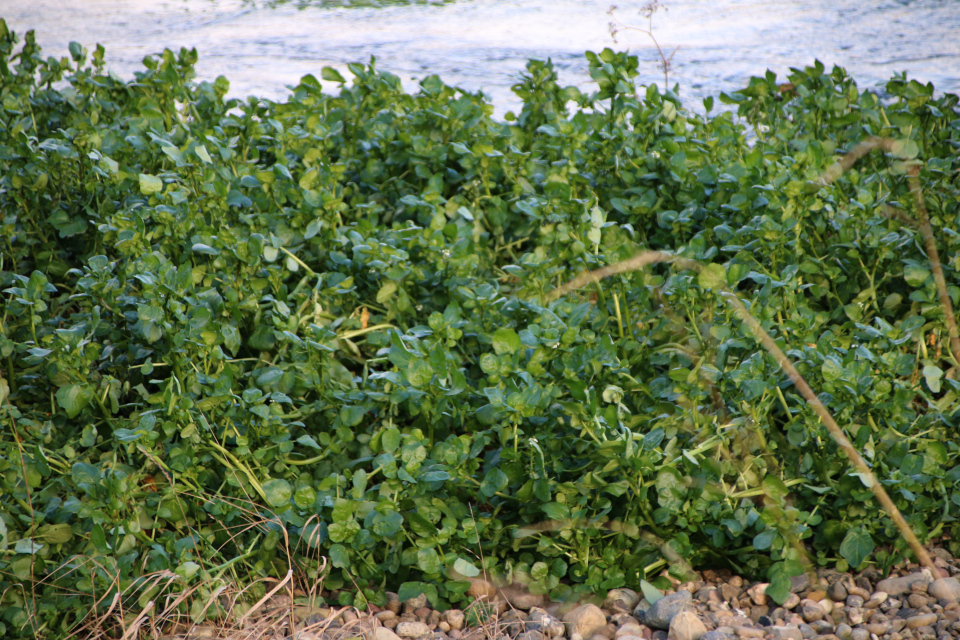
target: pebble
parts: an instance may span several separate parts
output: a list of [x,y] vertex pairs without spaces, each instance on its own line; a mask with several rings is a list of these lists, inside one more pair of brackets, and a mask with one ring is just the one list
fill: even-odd
[[735,633],[742,638],[763,638],[766,634],[765,630],[752,627],[739,626],[734,628]]
[[[572,638],[573,634],[577,634],[584,638],[588,638],[602,628],[606,626],[606,616],[600,608],[593,604],[584,604],[566,613],[562,618],[562,622],[566,624],[568,635]],[[689,591],[687,595],[689,598]]]
[[443,620],[454,630],[460,630],[463,628],[465,620],[465,615],[463,611],[456,609],[450,609],[443,613]]
[[913,583],[922,582],[925,584],[931,582],[930,578],[927,574],[920,572],[916,572],[904,576],[896,577],[892,577],[882,580],[876,585],[876,590],[885,592],[891,596],[896,596],[911,592]]
[[682,611],[673,617],[670,623],[669,628],[668,640],[700,640],[707,632],[706,626],[695,613],[688,611]]
[[799,628],[795,627],[779,626],[774,626],[769,629],[769,633],[777,640],[803,640],[803,636]]
[[634,590],[624,588],[610,590],[604,603],[605,608],[619,608],[630,611],[636,607],[640,600],[639,595]]
[[758,583],[747,590],[747,594],[755,605],[761,606],[766,604],[767,599],[766,596],[766,589],[769,585],[769,583]]
[[938,616],[934,613],[928,613],[930,614],[925,614],[913,616],[906,619],[906,626],[910,629],[916,629],[920,627],[934,625],[937,621]]
[[415,621],[417,622],[400,622],[397,626],[395,630],[396,635],[402,638],[422,638],[431,634],[431,629],[423,622]]
[[665,596],[644,611],[638,608],[634,614],[640,622],[654,629],[665,630],[669,629],[670,621],[680,612],[689,610],[692,606],[692,594],[686,590],[682,590],[673,594]]
[[826,593],[830,599],[836,602],[842,602],[846,600],[848,594],[846,588],[839,581],[831,584]]
[[931,583],[928,587],[928,594],[940,600],[960,600],[960,581],[956,578],[939,578]]
[[372,633],[373,639],[371,640],[400,640],[399,636],[391,630],[385,627],[380,627],[373,629]]

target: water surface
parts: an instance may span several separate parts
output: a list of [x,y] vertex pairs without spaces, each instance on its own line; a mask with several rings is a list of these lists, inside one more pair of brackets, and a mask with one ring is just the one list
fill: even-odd
[[[378,66],[399,76],[410,90],[426,75],[437,73],[449,84],[488,94],[500,114],[519,105],[510,88],[529,58],[553,58],[565,83],[591,88],[583,51],[627,47],[642,60],[640,83],[664,82],[653,43],[642,33],[623,31],[614,45],[609,33],[609,0],[465,0],[449,4],[393,6],[381,8],[298,8],[291,4],[270,8],[233,0],[4,0],[0,14],[18,34],[33,28],[47,55],[65,55],[70,40],[92,48],[98,41],[106,47],[109,67],[123,77],[131,77],[145,55],[183,46],[198,48],[200,80],[226,75],[234,96],[256,95],[281,100],[304,73],[318,73],[325,64],[345,70],[346,63],[377,58]],[[693,107],[705,96],[742,87],[751,75],[760,75],[768,68],[783,76],[792,67],[809,65],[816,59],[845,67],[863,88],[880,88],[896,71],[935,85],[939,92],[960,93],[960,3],[955,0],[672,0],[653,19],[654,33],[666,51],[677,49],[669,81],[680,83],[681,95]],[[617,16],[625,23],[645,27],[647,22],[637,13],[643,2],[620,2]]]

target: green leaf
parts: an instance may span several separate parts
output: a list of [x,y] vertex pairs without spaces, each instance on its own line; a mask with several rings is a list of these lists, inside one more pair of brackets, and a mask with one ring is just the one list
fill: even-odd
[[388,281],[381,286],[376,295],[376,302],[382,305],[390,300],[398,290],[398,286],[396,282],[392,281]]
[[438,534],[438,529],[428,520],[422,516],[416,513],[410,513],[407,517],[409,527],[417,535],[425,538],[435,536]]
[[921,287],[930,276],[931,272],[927,269],[917,264],[908,264],[904,267],[903,276],[909,286],[914,287]]
[[346,82],[342,75],[338,71],[333,68],[328,66],[324,66],[321,70],[321,75],[322,79],[326,81],[337,82],[342,84]]
[[149,174],[140,173],[139,176],[139,184],[141,193],[147,196],[162,192],[163,188],[163,184],[160,178]]
[[357,426],[361,423],[366,412],[365,408],[361,406],[349,405],[341,407],[339,416],[342,424],[347,427],[353,427]]
[[841,555],[849,564],[851,568],[855,569],[861,565],[872,553],[875,547],[872,537],[868,531],[862,527],[857,527],[848,531],[841,544],[839,551]]
[[508,476],[498,468],[494,468],[487,472],[481,485],[481,493],[488,498],[494,496],[497,492],[501,492],[508,487],[509,480]]
[[329,548],[328,555],[334,567],[342,569],[346,569],[350,568],[350,552],[343,544],[334,544]]
[[764,551],[771,548],[772,545],[778,534],[776,530],[772,529],[766,529],[755,536],[752,543],[754,548],[759,551]]
[[776,501],[780,501],[789,494],[789,490],[785,483],[778,477],[773,475],[767,474],[762,481],[762,488],[767,495]]
[[698,275],[698,284],[705,289],[714,290],[721,290],[726,287],[727,279],[727,274],[724,266],[716,263],[710,263],[703,268]]
[[923,368],[922,373],[926,383],[931,392],[938,393],[941,389],[941,380],[945,372],[940,368],[932,365],[928,365]]
[[401,441],[401,435],[398,429],[392,427],[385,430],[381,438],[381,444],[384,451],[393,452],[397,450]]
[[656,603],[659,600],[665,596],[661,591],[645,580],[641,579],[640,585],[643,596],[651,605]]
[[209,164],[213,162],[209,154],[204,145],[199,144],[195,146],[194,150],[196,154],[204,163]]
[[494,351],[498,354],[513,353],[521,349],[522,345],[519,335],[512,328],[500,328],[493,335],[493,345]]
[[269,505],[276,508],[289,504],[293,494],[293,490],[289,482],[283,479],[273,479],[263,483],[262,487],[266,498]]
[[821,367],[821,373],[826,381],[830,382],[838,380],[843,374],[843,366],[833,357],[828,355]]
[[428,360],[418,359],[411,360],[407,368],[407,378],[414,387],[420,388],[428,386],[433,378],[434,372]]
[[441,566],[440,558],[435,549],[430,548],[426,549],[420,549],[417,553],[417,563],[419,568],[426,574],[439,574]]
[[57,403],[65,410],[70,418],[74,418],[90,403],[93,398],[93,393],[86,385],[74,383],[61,387],[56,394]]
[[766,596],[772,598],[777,604],[783,604],[789,597],[791,593],[791,581],[783,572],[779,572],[771,580],[764,592]]
[[891,146],[891,154],[900,159],[905,160],[916,158],[919,154],[920,150],[915,140],[909,139],[902,139],[900,140],[895,140]]
[[664,467],[658,472],[655,484],[658,492],[660,506],[674,513],[679,513],[683,506],[686,489],[683,483],[683,477],[676,469],[669,467]]
[[63,544],[71,540],[74,535],[72,526],[68,524],[48,524],[40,527],[38,531],[38,537],[44,542],[50,544]]
[[332,514],[333,521],[337,523],[344,523],[352,518],[354,509],[354,504],[352,501],[345,499],[337,499],[334,503]]
[[465,577],[475,577],[480,574],[480,570],[471,562],[459,556],[454,563],[454,570]]

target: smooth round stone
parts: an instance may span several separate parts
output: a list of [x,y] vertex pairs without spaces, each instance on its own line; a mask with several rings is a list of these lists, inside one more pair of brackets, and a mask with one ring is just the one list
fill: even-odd
[[936,614],[931,613],[929,614],[925,614],[914,616],[907,618],[906,622],[907,628],[914,629],[925,626],[931,626],[935,624],[938,618]]

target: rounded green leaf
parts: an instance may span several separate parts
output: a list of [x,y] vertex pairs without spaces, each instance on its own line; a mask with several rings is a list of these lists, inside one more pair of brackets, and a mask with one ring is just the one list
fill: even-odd
[[841,555],[849,564],[851,568],[857,568],[871,555],[875,547],[873,539],[869,532],[862,527],[858,527],[848,531],[839,549]]
[[440,558],[435,549],[429,548],[431,549],[420,549],[417,553],[417,563],[419,568],[426,574],[436,574],[440,572]]
[[337,568],[346,569],[350,567],[350,552],[343,544],[333,544],[327,552],[333,566]]
[[161,179],[153,175],[140,173],[139,176],[139,184],[142,195],[150,195],[161,192],[163,189],[163,184]]
[[514,353],[522,347],[521,340],[517,332],[510,328],[500,328],[493,335],[493,348],[497,354],[510,353]]
[[727,275],[724,266],[716,263],[710,263],[703,268],[698,275],[698,284],[705,289],[721,289],[725,287],[727,282]]
[[471,562],[461,557],[456,560],[454,564],[454,570],[466,577],[475,577],[480,574],[480,570]]
[[285,479],[273,479],[263,483],[262,487],[266,498],[269,505],[276,508],[289,504],[293,493],[291,485]]
[[86,385],[74,383],[61,387],[56,394],[57,403],[65,410],[70,418],[74,418],[89,404],[93,397],[93,393]]

